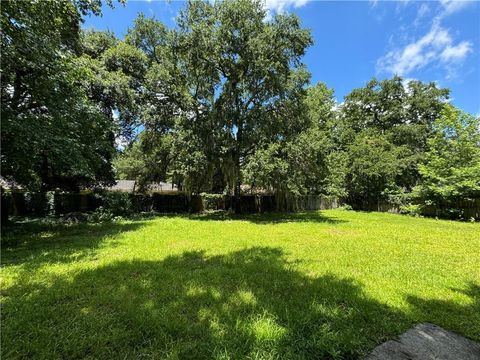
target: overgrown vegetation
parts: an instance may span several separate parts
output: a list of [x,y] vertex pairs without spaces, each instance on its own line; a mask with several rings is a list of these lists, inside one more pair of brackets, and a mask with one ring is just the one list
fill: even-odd
[[289,214],[274,214],[242,216],[219,214],[161,217],[149,220],[63,226],[22,223],[2,235],[2,298],[1,345],[3,358],[68,358],[123,359],[127,358],[204,359],[246,358],[269,359],[360,359],[378,344],[394,338],[418,322],[431,322],[480,342],[480,276],[479,271],[480,225],[389,214],[346,211],[325,211]]

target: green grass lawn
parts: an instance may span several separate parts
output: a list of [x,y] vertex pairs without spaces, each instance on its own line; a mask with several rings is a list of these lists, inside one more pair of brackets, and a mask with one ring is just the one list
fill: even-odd
[[18,225],[4,233],[2,255],[2,305],[1,338],[2,358],[125,359],[141,358],[176,359],[285,359],[360,358],[380,343],[393,338],[418,322],[431,322],[480,342],[480,224],[462,223],[389,214],[331,210],[287,215],[270,214],[233,218],[204,215],[158,217],[148,220],[66,226]]

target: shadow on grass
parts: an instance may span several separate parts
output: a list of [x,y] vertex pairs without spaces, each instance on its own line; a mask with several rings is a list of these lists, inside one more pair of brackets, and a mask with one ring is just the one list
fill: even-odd
[[294,270],[280,249],[257,247],[224,255],[209,256],[199,251],[168,257],[162,261],[130,261],[114,263],[100,268],[83,270],[72,279],[54,278],[49,285],[21,283],[4,290],[4,303],[2,313],[2,350],[5,358],[94,358],[98,359],[139,358],[220,359],[232,358],[279,359],[355,359],[363,356],[376,345],[397,335],[412,326],[413,322],[405,314],[369,298],[363,293],[361,285],[352,280],[329,275],[313,278]]
[[184,215],[190,219],[207,221],[237,220],[248,221],[257,224],[271,224],[293,222],[302,222],[325,223],[333,224],[346,222],[347,221],[328,216],[319,211],[311,211],[291,213],[268,213],[246,214],[234,214],[223,211],[217,211],[215,212],[210,212],[198,214],[194,214]]
[[137,230],[146,223],[141,221],[125,223],[116,222],[94,223],[83,223],[68,225],[58,223],[46,224],[40,221],[27,221],[12,224],[2,230],[2,266],[25,263],[30,268],[39,266],[45,262],[53,263],[74,261],[94,254],[96,250],[105,239],[125,232]]
[[294,270],[280,249],[257,247],[224,255],[209,256],[199,251],[168,257],[162,261],[124,261],[94,269],[85,269],[71,279],[55,278],[47,285],[24,282],[3,290],[4,302],[2,313],[2,348],[5,358],[143,358],[218,359],[224,358],[297,359],[355,359],[363,356],[376,345],[401,333],[417,322],[429,321],[472,337],[478,337],[479,287],[472,283],[464,293],[471,301],[463,306],[451,302],[409,297],[407,301],[413,306],[410,314],[398,311],[367,297],[358,282],[329,275],[313,278]]
[[463,294],[468,300],[465,304],[461,305],[453,302],[439,299],[426,299],[414,296],[407,297],[407,302],[412,305],[413,313],[418,317],[428,317],[428,321],[439,324],[452,331],[468,334],[473,340],[480,341],[480,285],[471,282],[467,285],[467,289],[450,289],[456,292]]
[[[280,248],[254,247],[224,255],[209,256],[201,251],[188,252],[158,261],[134,260],[117,262],[100,267],[88,268],[65,277],[52,275],[42,282],[25,278],[13,285],[2,286],[1,348],[4,358],[69,358],[115,359],[144,358],[212,359],[236,358],[267,359],[356,359],[362,357],[380,343],[393,338],[418,322],[429,321],[478,340],[479,304],[480,287],[474,283],[462,291],[468,301],[463,306],[453,302],[407,297],[411,310],[407,312],[392,308],[367,296],[358,282],[330,274],[315,278],[295,270],[295,266],[287,260]],[[36,266],[44,262],[71,261],[73,254],[89,255],[106,236],[137,229],[143,222],[94,225],[83,224],[65,228],[59,227],[54,235],[43,240],[25,233],[25,246],[34,257],[7,257]],[[36,232],[48,231],[41,227]]]
[[[44,263],[69,262],[81,259],[87,256],[94,256],[99,246],[106,238],[130,231],[135,231],[146,224],[146,220],[161,217],[171,218],[178,217],[194,220],[209,221],[237,220],[248,221],[257,224],[276,224],[289,222],[340,223],[346,221],[327,216],[318,211],[291,213],[279,213],[245,214],[239,215],[223,212],[217,212],[194,214],[146,214],[143,218],[136,215],[128,222],[112,222],[92,223],[84,222],[68,225],[58,221],[46,222],[42,219],[33,219],[14,222],[2,228],[2,239],[1,243],[2,253],[1,264],[5,266],[23,264],[30,269],[40,266]],[[114,240],[110,240],[112,246]]]

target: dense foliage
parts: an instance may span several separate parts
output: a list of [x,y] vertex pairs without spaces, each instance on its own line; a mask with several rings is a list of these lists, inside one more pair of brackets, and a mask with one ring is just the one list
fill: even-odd
[[346,149],[349,155],[348,170],[346,185],[350,202],[363,206],[383,200],[392,202],[401,201],[402,194],[409,193],[421,180],[417,167],[424,162],[428,139],[432,135],[435,121],[440,115],[448,96],[448,90],[438,88],[434,82],[426,84],[419,81],[406,82],[399,76],[392,79],[380,81],[374,79],[363,88],[355,89],[347,96],[339,114],[340,140],[341,147]]
[[81,55],[80,24],[82,16],[89,13],[100,14],[101,1],[4,1],[1,7],[1,49],[2,55],[1,84],[2,150],[1,161],[3,177],[25,187],[47,189],[59,187],[64,188],[76,188],[81,184],[113,180],[110,162],[114,152],[113,125],[101,110],[96,101],[92,101],[87,89],[83,83],[91,70],[89,66],[78,61]]
[[459,211],[467,202],[474,202],[480,198],[480,118],[476,118],[457,109],[452,106],[445,106],[441,116],[434,122],[434,134],[428,141],[428,150],[426,154],[427,161],[419,166],[419,171],[422,176],[422,183],[415,189],[417,197],[427,205],[437,205],[447,204],[449,208]]
[[292,196],[311,194],[343,198],[355,207],[373,209],[384,203],[397,205],[455,203],[467,199],[474,201],[479,198],[479,120],[448,105],[449,91],[431,83],[405,80],[397,76],[384,80],[374,79],[347,95],[341,104],[336,103],[333,90],[322,83],[309,85],[310,76],[301,58],[312,43],[310,32],[303,28],[295,15],[281,14],[269,19],[260,0],[190,1],[177,18],[177,27],[169,28],[156,19],[140,14],[122,40],[111,33],[80,29],[82,16],[91,13],[100,15],[101,1],[64,1],[53,2],[7,1],[2,4],[2,130],[2,177],[31,190],[73,189],[111,182],[114,177],[137,180],[141,188],[153,181],[171,181],[189,194],[204,192],[240,196],[241,191],[268,193],[287,200]]

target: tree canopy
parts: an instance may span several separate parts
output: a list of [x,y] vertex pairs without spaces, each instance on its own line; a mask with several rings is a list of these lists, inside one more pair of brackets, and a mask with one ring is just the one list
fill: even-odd
[[426,154],[427,161],[419,166],[419,171],[422,176],[423,181],[417,190],[423,193],[423,197],[435,201],[450,201],[476,199],[480,198],[480,119],[455,108],[448,104],[443,110],[442,115],[434,122],[434,134],[428,141],[428,150]]
[[60,1],[4,1],[1,7],[1,38],[2,60],[1,82],[2,150],[1,160],[2,176],[23,186],[34,189],[67,188],[76,188],[82,183],[107,182],[113,179],[110,162],[114,153],[113,142],[113,125],[91,97],[83,83],[92,70],[89,65],[79,62],[82,51],[80,36],[80,23],[83,15],[90,13],[100,14],[101,1]]
[[432,82],[408,81],[398,76],[382,80],[372,79],[363,87],[351,91],[339,105],[333,91],[321,82],[311,85],[309,71],[301,61],[313,39],[294,14],[278,14],[268,19],[261,0],[190,1],[179,14],[176,27],[169,28],[158,20],[140,13],[122,40],[112,33],[81,29],[82,15],[101,13],[102,1],[64,0],[53,2],[27,1],[2,3],[1,139],[2,143],[1,165],[4,178],[31,190],[72,189],[110,183],[116,178],[136,179],[142,188],[154,181],[170,181],[188,193],[209,192],[240,196],[242,185],[286,199],[290,196],[312,194],[341,198],[358,207],[366,207],[383,201],[400,205],[410,201],[443,201],[479,197],[479,120],[449,105],[449,91]]

